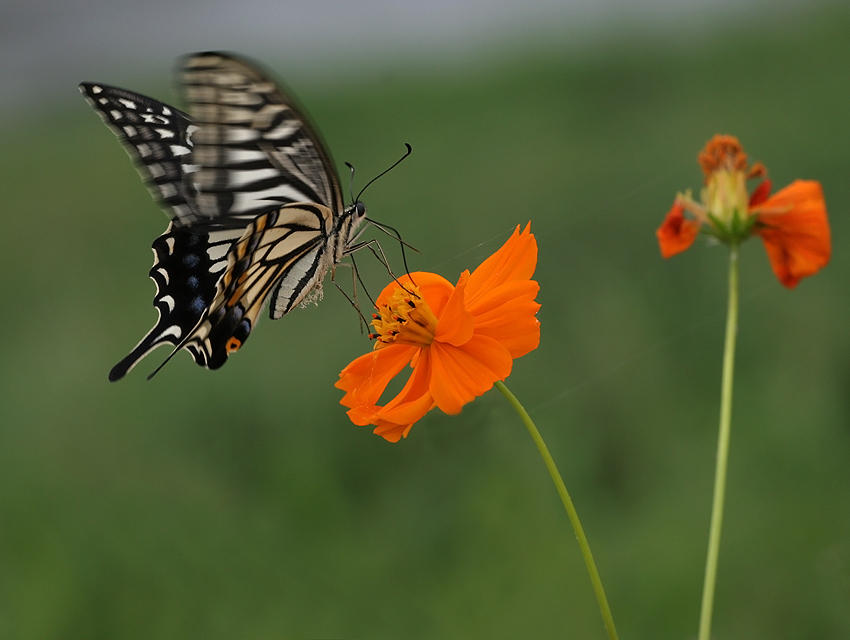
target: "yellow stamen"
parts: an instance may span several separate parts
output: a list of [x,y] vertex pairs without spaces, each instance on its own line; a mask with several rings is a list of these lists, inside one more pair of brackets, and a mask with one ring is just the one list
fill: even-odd
[[408,284],[405,288],[399,287],[388,297],[386,304],[378,309],[379,314],[373,314],[373,325],[376,332],[369,337],[376,340],[375,350],[394,344],[402,344],[416,346],[421,348],[429,346],[433,340],[437,325],[437,318],[421,295],[418,287]]

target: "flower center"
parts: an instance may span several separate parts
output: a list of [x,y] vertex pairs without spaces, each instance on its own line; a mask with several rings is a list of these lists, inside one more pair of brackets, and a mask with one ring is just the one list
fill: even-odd
[[721,170],[732,172],[744,172],[747,167],[747,156],[737,138],[727,135],[716,135],[706,145],[697,157],[708,182],[712,174]]
[[[738,140],[732,136],[717,135],[707,143],[698,158],[705,176],[705,186],[702,192],[702,203],[712,223],[722,235],[737,234],[732,230],[747,220],[749,199],[746,184],[747,179],[754,176],[749,175],[747,156]],[[758,162],[753,168],[756,172],[764,169]]]
[[378,313],[373,315],[372,323],[377,333],[370,334],[370,338],[376,340],[375,350],[394,344],[412,345],[420,348],[429,346],[433,340],[437,326],[437,319],[415,285],[408,284],[406,288],[399,287],[386,299],[386,304],[378,307]]

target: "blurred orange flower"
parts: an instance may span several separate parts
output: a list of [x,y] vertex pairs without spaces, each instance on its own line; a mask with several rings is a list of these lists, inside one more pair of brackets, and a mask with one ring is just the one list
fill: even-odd
[[[378,313],[373,315],[375,347],[373,351],[356,359],[343,370],[335,386],[346,392],[340,403],[349,408],[348,416],[356,425],[375,425],[374,433],[394,443],[407,436],[413,424],[435,406],[449,414],[458,414],[464,405],[489,390],[497,380],[504,380],[511,372],[513,360],[535,349],[539,345],[540,331],[536,314],[540,306],[535,300],[540,285],[531,279],[537,263],[537,245],[529,225],[521,232],[517,228],[505,244],[471,273],[464,271],[455,286],[436,273],[418,272],[399,278],[384,289],[376,301]],[[400,393],[384,405],[378,404],[388,384],[409,362],[412,373]]]
[[[762,164],[758,163],[748,167],[747,157],[737,139],[733,136],[715,135],[699,155],[698,159],[705,175],[705,185],[701,193],[701,202],[696,202],[689,191],[678,194],[672,208],[656,233],[663,258],[668,258],[690,248],[701,229],[724,242],[736,244],[753,235],[759,235],[764,243],[773,271],[783,285],[792,289],[803,278],[814,274],[828,263],[831,253],[831,242],[825,202],[820,182],[799,180],[769,196],[772,185]],[[763,180],[750,194],[747,190],[746,181],[758,178]]]

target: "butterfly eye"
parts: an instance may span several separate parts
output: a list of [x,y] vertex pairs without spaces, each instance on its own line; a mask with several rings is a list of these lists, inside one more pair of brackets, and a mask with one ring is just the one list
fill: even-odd
[[364,204],[362,202],[358,201],[355,205],[356,211],[356,215],[359,217],[365,216],[366,212],[366,208]]

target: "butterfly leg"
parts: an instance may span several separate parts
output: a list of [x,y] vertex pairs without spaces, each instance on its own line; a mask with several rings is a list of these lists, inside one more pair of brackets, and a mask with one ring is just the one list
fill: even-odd
[[[358,243],[349,248],[348,254],[360,249],[367,248],[386,269],[391,278],[401,287],[407,291],[406,287],[399,281],[397,276],[393,272],[388,260],[379,241],[375,239],[370,240]],[[415,283],[410,275],[405,259],[405,269],[412,282]]]
[[395,228],[386,224],[377,222],[366,217],[367,222],[395,240],[399,242],[402,258],[406,273],[410,276],[410,273],[406,257],[405,246],[418,254],[419,252],[415,247],[403,240],[399,231]]
[[331,280],[337,288],[345,297],[359,315],[361,328],[361,334],[369,330],[369,322],[361,310],[357,296],[357,282],[359,281],[374,307],[375,304],[368,292],[361,278],[355,262],[352,256],[352,264],[340,263],[335,266],[337,267],[344,266],[352,270],[352,285],[353,297],[348,294],[344,289],[336,280],[336,268],[331,272]]

